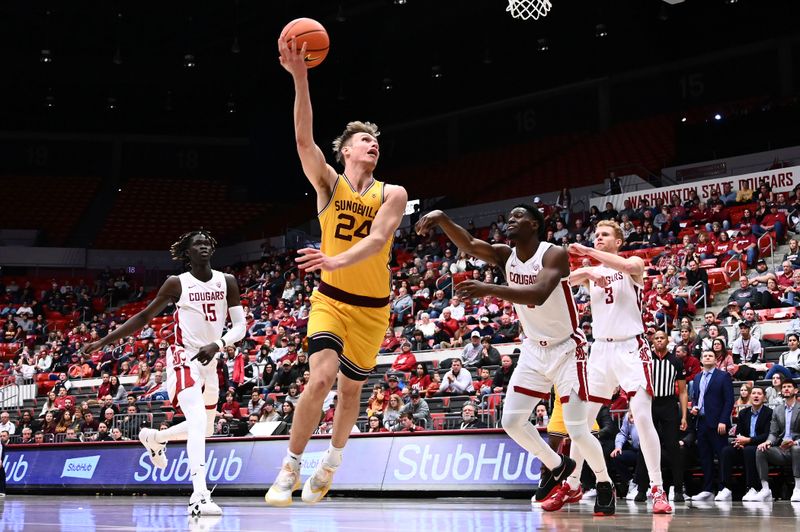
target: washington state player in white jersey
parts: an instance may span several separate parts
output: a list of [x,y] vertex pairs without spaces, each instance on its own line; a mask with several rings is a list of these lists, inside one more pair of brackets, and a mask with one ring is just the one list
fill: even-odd
[[[672,509],[662,486],[660,441],[652,419],[652,383],[651,379],[652,357],[649,344],[643,336],[642,305],[643,276],[645,267],[643,260],[635,255],[627,258],[617,255],[624,240],[620,226],[614,221],[601,221],[596,226],[594,249],[578,244],[570,245],[569,252],[577,256],[584,256],[600,261],[601,266],[580,268],[570,275],[570,282],[574,285],[588,282],[590,292],[594,342],[588,364],[588,384],[592,392],[589,398],[592,403],[587,420],[594,420],[602,404],[608,404],[617,385],[627,392],[631,411],[635,420],[641,443],[641,447],[650,479],[654,513],[671,513]],[[581,462],[580,457],[573,455],[577,462]]]
[[568,282],[569,274],[568,253],[563,249],[542,241],[545,230],[543,215],[534,206],[520,205],[512,209],[508,217],[507,236],[515,242],[515,248],[502,244],[491,244],[475,238],[440,211],[434,211],[421,218],[416,227],[417,234],[425,235],[438,226],[463,251],[488,263],[505,267],[508,286],[493,285],[471,280],[465,281],[457,286],[458,293],[465,297],[495,296],[513,303],[525,335],[518,364],[509,383],[503,408],[502,423],[504,429],[518,444],[537,457],[549,470],[543,474],[534,499],[547,511],[555,511],[567,503],[580,501],[582,491],[573,460],[551,450],[528,419],[540,400],[547,400],[554,384],[561,395],[565,425],[574,445],[580,449],[597,476],[597,497],[594,510],[596,515],[612,515],[615,511],[614,493],[599,441],[592,436],[586,423],[588,407],[587,401],[585,339],[578,326],[577,311]]
[[[175,406],[179,406],[187,420],[160,431],[148,428],[141,429],[139,436],[155,467],[164,468],[167,464],[165,446],[168,441],[185,440],[193,488],[187,512],[194,517],[221,515],[221,508],[213,502],[206,484],[205,453],[205,438],[212,435],[219,392],[216,354],[226,346],[234,344],[245,336],[246,324],[235,277],[211,269],[210,260],[216,246],[215,240],[203,230],[185,233],[170,249],[173,259],[190,265],[190,271],[167,279],[148,306],[101,340],[87,345],[83,351],[91,353],[122,338],[135,334],[172,303],[176,304],[174,344],[167,351],[166,377],[169,396]],[[229,313],[232,324],[230,330],[223,336],[223,328]]]

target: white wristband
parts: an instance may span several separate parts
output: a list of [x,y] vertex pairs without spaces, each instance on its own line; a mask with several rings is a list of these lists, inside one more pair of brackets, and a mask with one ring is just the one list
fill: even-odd
[[219,339],[214,342],[219,346],[220,351],[221,350],[225,347],[225,343],[224,340],[220,339]]

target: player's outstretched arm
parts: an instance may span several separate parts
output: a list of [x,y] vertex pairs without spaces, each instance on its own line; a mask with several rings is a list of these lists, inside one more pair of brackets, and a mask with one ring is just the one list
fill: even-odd
[[604,287],[607,285],[607,278],[597,273],[593,267],[584,267],[573,271],[570,273],[569,280],[571,286],[576,286],[591,281],[599,286]]
[[569,276],[569,266],[568,253],[561,247],[552,247],[545,254],[543,260],[543,267],[538,274],[535,283],[525,286],[504,286],[489,284],[471,280],[464,281],[455,288],[461,297],[482,297],[488,295],[495,296],[514,303],[525,305],[542,305],[557,287],[562,278]]
[[457,246],[459,250],[493,265],[504,265],[510,255],[511,251],[509,246],[501,244],[493,245],[474,237],[464,228],[456,224],[442,210],[435,210],[421,217],[414,228],[419,235],[427,235],[437,226],[441,228],[449,239]]
[[84,346],[83,352],[87,354],[91,353],[107,345],[134,334],[139,331],[170,304],[179,300],[181,293],[181,286],[179,278],[171,275],[164,283],[156,296],[150,304],[140,312],[133,316],[119,327],[100,340],[91,343]]
[[289,46],[284,39],[278,39],[278,46],[280,54],[280,63],[293,77],[295,90],[294,113],[294,120],[297,149],[304,172],[319,195],[320,191],[324,197],[319,199],[325,203],[335,181],[336,173],[334,169],[326,163],[322,150],[316,145],[313,134],[313,117],[307,73],[308,69],[304,59],[305,55],[306,42],[299,51],[296,45],[296,39],[291,40],[293,45]]
[[346,251],[331,257],[323,254],[321,250],[313,248],[305,248],[297,251],[302,255],[296,259],[299,267],[308,271],[322,270],[331,271],[355,264],[377,253],[387,242],[391,240],[403,217],[408,199],[407,192],[403,187],[395,185],[385,185],[385,202],[380,208],[372,223],[369,234]]
[[624,257],[611,253],[599,250],[578,244],[570,244],[569,249],[569,253],[577,256],[587,256],[595,259],[599,261],[604,265],[632,276],[642,276],[644,273],[644,262],[639,256]]

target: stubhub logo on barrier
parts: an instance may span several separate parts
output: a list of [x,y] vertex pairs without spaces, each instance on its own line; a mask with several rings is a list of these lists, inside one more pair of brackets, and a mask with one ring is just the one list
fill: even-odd
[[91,479],[93,476],[100,458],[100,455],[66,459],[64,465],[61,477],[68,477],[84,479]]

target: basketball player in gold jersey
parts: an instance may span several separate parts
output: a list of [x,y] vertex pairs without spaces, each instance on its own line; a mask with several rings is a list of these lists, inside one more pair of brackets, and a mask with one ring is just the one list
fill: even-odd
[[322,282],[312,296],[308,328],[311,377],[296,406],[288,451],[279,474],[265,497],[268,505],[287,506],[292,503],[292,492],[299,488],[301,456],[320,419],[323,402],[336,380],[338,402],[330,446],[314,472],[303,486],[302,501],[314,504],[323,498],[331,486],[333,474],[341,463],[343,449],[358,416],[362,386],[373,367],[388,324],[391,274],[389,265],[393,235],[402,220],[407,201],[405,188],[376,181],[373,175],[379,156],[378,127],[371,123],[351,122],[333,144],[336,160],[345,167],[341,176],[329,165],[313,138],[312,115],[304,47],[299,50],[279,39],[280,63],[293,77],[295,90],[294,117],[297,148],[304,172],[317,192],[317,208],[322,231],[321,249],[301,249],[297,263],[302,270],[322,272]]

